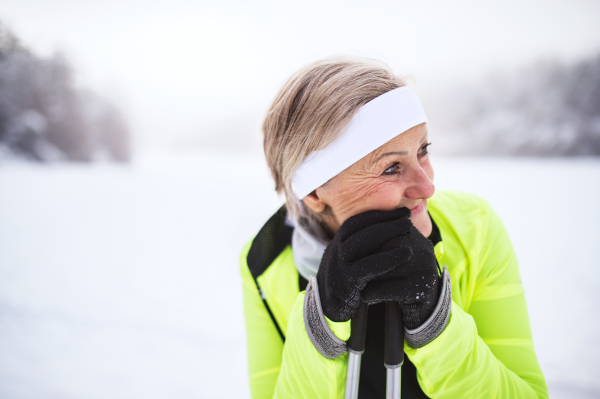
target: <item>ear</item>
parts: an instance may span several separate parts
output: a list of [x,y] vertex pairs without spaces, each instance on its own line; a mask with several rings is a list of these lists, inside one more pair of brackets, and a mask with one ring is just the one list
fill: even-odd
[[324,211],[327,205],[325,201],[322,196],[322,191],[318,188],[303,198],[302,200],[306,206],[315,212],[320,213]]

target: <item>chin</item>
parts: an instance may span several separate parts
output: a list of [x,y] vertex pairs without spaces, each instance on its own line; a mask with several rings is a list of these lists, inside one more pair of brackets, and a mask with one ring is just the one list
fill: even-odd
[[414,225],[420,233],[427,237],[431,234],[432,228],[432,224],[427,211],[424,211],[416,217],[411,219]]

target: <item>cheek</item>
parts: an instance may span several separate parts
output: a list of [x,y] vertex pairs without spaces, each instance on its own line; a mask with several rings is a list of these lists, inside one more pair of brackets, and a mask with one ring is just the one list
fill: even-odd
[[339,200],[332,203],[332,210],[338,217],[340,223],[352,216],[370,210],[392,210],[397,208],[401,200],[401,191],[397,184],[382,182],[378,182],[352,188],[339,197]]
[[366,197],[370,205],[369,209],[384,210],[391,210],[396,209],[401,201],[402,195],[402,188],[396,183],[386,182],[388,183],[380,183],[376,184],[367,192],[363,194],[365,199]]

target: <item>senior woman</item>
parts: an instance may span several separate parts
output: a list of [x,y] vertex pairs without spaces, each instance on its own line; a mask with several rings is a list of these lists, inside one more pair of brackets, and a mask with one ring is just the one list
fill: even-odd
[[371,59],[339,57],[327,59],[308,65],[287,81],[274,100],[263,125],[265,155],[278,193],[285,193],[286,204],[270,218],[251,242],[243,249],[241,260],[251,396],[255,398],[343,398],[348,357],[345,342],[351,334],[350,320],[362,301],[369,304],[365,350],[360,371],[359,398],[384,398],[386,373],[383,362],[384,301],[399,302],[406,331],[405,360],[402,370],[402,398],[547,398],[546,383],[535,356],[522,284],[514,251],[503,225],[486,201],[468,193],[435,191],[428,147],[427,119],[419,101],[411,89],[384,64]]

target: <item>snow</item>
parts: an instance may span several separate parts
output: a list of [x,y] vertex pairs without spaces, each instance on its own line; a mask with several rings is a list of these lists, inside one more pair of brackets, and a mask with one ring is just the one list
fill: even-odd
[[[262,158],[242,153],[147,155],[131,166],[4,164],[0,170],[0,395],[5,398],[234,398],[248,397],[244,329],[238,263],[240,249],[280,205]],[[537,353],[553,398],[591,398],[600,396],[600,352],[598,306],[600,302],[600,270],[596,242],[600,236],[600,160],[437,159],[433,157],[437,188],[465,190],[488,199],[507,227],[519,257]]]

